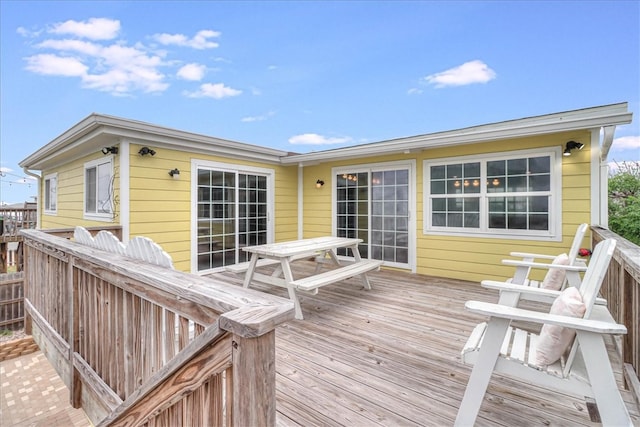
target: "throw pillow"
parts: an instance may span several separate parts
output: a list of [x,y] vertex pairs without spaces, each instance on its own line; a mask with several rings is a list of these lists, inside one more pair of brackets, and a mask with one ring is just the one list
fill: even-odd
[[[545,366],[557,362],[572,342],[575,335],[575,330],[555,325],[544,324],[541,330],[538,342],[535,363],[539,366]],[[550,310],[550,314],[560,315],[580,318],[584,316],[586,308],[581,295],[577,288],[573,287],[567,287],[556,299],[552,305]]]
[[[566,272],[564,269],[554,268],[549,268],[549,269],[541,285],[541,287],[545,289],[560,290],[565,280]],[[569,259],[568,254],[564,253],[555,257],[551,265],[569,265]]]

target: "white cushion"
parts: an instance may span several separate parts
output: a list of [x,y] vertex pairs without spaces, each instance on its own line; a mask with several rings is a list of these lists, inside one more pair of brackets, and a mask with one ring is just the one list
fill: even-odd
[[[560,359],[562,355],[570,345],[575,335],[574,329],[554,325],[544,324],[541,330],[538,342],[535,363],[539,366],[545,366],[553,363]],[[574,287],[568,287],[555,300],[550,310],[551,314],[583,318],[586,307],[578,290]]]
[[[554,268],[550,268],[547,273],[541,285],[541,287],[545,289],[560,290],[565,280],[566,272],[564,269]],[[555,257],[552,263],[554,265],[569,265],[569,258],[567,254],[563,253]]]

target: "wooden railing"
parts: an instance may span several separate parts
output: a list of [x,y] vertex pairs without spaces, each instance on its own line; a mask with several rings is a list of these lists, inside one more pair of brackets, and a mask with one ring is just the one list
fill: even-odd
[[621,354],[624,365],[625,377],[626,381],[634,390],[636,396],[640,396],[640,339],[640,247],[610,231],[599,227],[592,227],[592,246],[605,239],[613,238],[618,241],[614,255],[601,289],[602,296],[607,300],[609,310],[616,321],[627,326],[627,335],[622,336],[621,347]]
[[22,208],[0,206],[0,274],[8,272],[10,264],[14,271],[21,271],[23,263],[22,252],[22,238],[19,233],[21,229],[32,229],[36,227],[37,223],[37,209],[35,203],[25,203]]
[[72,406],[83,408],[94,425],[213,425],[242,426],[275,425],[275,327],[293,318],[293,304],[288,300],[94,249],[63,238],[35,230],[23,231],[25,246],[25,295],[26,327],[70,390]]

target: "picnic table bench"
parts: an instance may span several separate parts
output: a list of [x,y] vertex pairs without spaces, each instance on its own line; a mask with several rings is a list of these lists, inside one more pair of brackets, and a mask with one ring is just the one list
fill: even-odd
[[[366,290],[372,289],[366,273],[378,269],[382,265],[382,261],[376,260],[362,259],[357,247],[363,239],[334,237],[315,238],[253,246],[242,248],[247,252],[252,254],[249,262],[227,267],[228,271],[239,273],[245,272],[244,287],[248,287],[253,281],[287,288],[290,299],[294,302],[297,319],[304,319],[296,291],[308,291],[316,293],[320,287],[335,283],[359,275]],[[314,259],[317,264],[315,272],[311,276],[295,279],[291,267],[292,262],[301,259]],[[354,260],[351,264],[339,261],[336,251],[339,247],[351,250]],[[257,272],[255,268],[266,265],[277,265],[275,271],[270,275]],[[320,272],[323,263],[331,263],[339,267],[324,272]]]

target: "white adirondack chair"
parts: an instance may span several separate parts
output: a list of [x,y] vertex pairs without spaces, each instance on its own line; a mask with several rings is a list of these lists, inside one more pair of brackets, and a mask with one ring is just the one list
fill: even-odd
[[[553,255],[549,255],[520,252],[511,252],[509,256],[520,258],[519,260],[503,260],[502,263],[516,268],[514,275],[510,280],[511,283],[519,284],[528,286],[539,287],[540,282],[529,279],[531,269],[543,269],[547,270],[552,268],[552,262],[556,257]],[[584,223],[578,227],[568,254],[568,266],[579,266],[584,267],[582,271],[586,271],[586,265],[578,256],[582,242],[588,228],[588,224]],[[566,278],[561,288],[566,286],[567,282]],[[573,287],[579,283],[572,283]]]
[[[576,396],[595,399],[603,424],[607,426],[632,426],[631,419],[617,387],[606,349],[605,340],[607,334],[626,334],[626,327],[614,322],[605,306],[594,304],[616,245],[615,240],[606,240],[597,245],[579,290],[586,308],[583,318],[564,316],[526,310],[508,305],[469,301],[465,305],[466,309],[479,314],[489,316],[488,322],[479,324],[471,334],[462,351],[462,361],[474,366],[456,418],[455,426],[472,426],[477,417],[493,371],[521,379],[526,383],[533,384]],[[576,337],[561,360],[548,366],[535,366],[536,348],[539,338],[537,334],[510,327],[512,320],[560,326],[576,330]],[[486,281],[482,285],[501,290],[503,294],[516,293],[535,293],[552,299],[561,292],[504,283]]]

